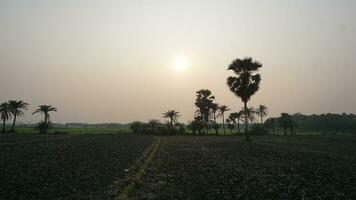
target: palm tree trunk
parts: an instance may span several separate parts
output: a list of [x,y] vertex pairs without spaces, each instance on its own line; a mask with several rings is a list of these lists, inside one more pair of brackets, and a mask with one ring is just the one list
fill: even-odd
[[225,124],[224,113],[222,113],[223,125],[224,136],[226,133],[225,128]]
[[15,113],[13,123],[11,129],[10,133],[11,132],[14,132],[15,122],[16,124],[16,119],[17,115]]
[[249,125],[247,110],[247,101],[244,102],[245,114],[245,129],[246,141],[251,141],[251,140],[248,130],[248,123]]
[[2,133],[5,133],[5,125],[6,121],[4,117],[3,122]]
[[213,113],[214,117],[215,131],[216,135],[218,135],[218,130],[216,120],[216,113],[215,112]]
[[261,113],[261,124],[263,124],[263,117]]
[[240,119],[238,119],[237,124],[238,131],[238,135],[240,135]]

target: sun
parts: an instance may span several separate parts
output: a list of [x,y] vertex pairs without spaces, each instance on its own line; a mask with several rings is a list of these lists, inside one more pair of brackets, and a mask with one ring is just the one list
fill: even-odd
[[174,61],[174,65],[173,66],[176,71],[183,71],[187,69],[190,65],[190,63],[187,57],[182,55],[181,56],[177,56]]

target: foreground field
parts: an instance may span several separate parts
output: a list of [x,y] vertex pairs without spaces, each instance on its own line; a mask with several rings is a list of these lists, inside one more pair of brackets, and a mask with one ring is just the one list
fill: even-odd
[[354,138],[337,139],[318,137],[257,137],[254,142],[248,143],[237,137],[198,137],[188,136],[186,137],[162,137],[162,145],[156,159],[150,167],[141,187],[137,189],[132,198],[137,199],[356,199],[356,142]]
[[137,162],[144,151],[150,146],[153,141],[153,137],[147,136],[94,135],[0,135],[0,199],[107,199],[111,198],[111,186],[118,190],[126,184],[125,179],[129,175],[126,169],[130,169]]

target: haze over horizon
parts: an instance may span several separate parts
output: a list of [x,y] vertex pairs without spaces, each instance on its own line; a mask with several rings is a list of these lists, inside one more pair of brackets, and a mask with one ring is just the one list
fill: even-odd
[[330,113],[356,113],[355,75],[356,71],[356,12],[356,1],[344,0],[339,1],[325,0],[306,1],[276,0],[272,1],[182,0],[166,1],[162,0],[98,1],[85,0],[71,1],[67,0],[59,1],[29,0],[24,1],[2,0],[0,4],[0,103],[11,99],[22,100],[30,103],[29,111],[18,121],[27,122],[38,122],[42,116],[30,115],[38,105],[49,104],[58,108],[58,113],[53,113],[53,122],[129,122],[138,120],[161,119],[161,113],[169,109],[174,109],[181,112],[183,122],[192,118],[195,110],[195,92],[200,89],[211,89],[218,103],[227,105],[236,111],[242,108],[242,101],[232,94],[226,85],[226,78],[232,73],[226,70],[234,58],[250,57],[263,63],[261,88],[248,104],[251,106],[266,105],[270,112],[269,116],[277,116],[282,112],[311,114]]

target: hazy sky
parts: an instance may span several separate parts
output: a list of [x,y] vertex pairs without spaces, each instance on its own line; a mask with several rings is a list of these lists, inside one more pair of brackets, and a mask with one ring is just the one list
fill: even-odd
[[[40,118],[30,114],[37,105],[50,104],[58,108],[59,112],[53,115],[54,122],[123,122],[160,118],[162,112],[168,109],[175,109],[181,112],[184,121],[192,118],[194,110],[195,91],[205,88],[210,89],[216,97],[218,103],[229,105],[235,110],[241,109],[243,103],[227,89],[226,78],[230,73],[226,69],[233,59],[250,56],[263,63],[261,90],[252,98],[251,105],[265,104],[270,108],[270,116],[276,116],[283,112],[321,113],[332,112],[356,112],[356,1],[352,0],[269,0],[242,1],[236,0],[114,0],[110,1],[102,0],[93,1],[89,0],[0,0],[0,102],[10,99],[20,99],[30,103],[30,109],[21,120],[25,122],[37,122]],[[185,70],[175,70],[175,61],[179,57],[186,60],[187,65]]]

